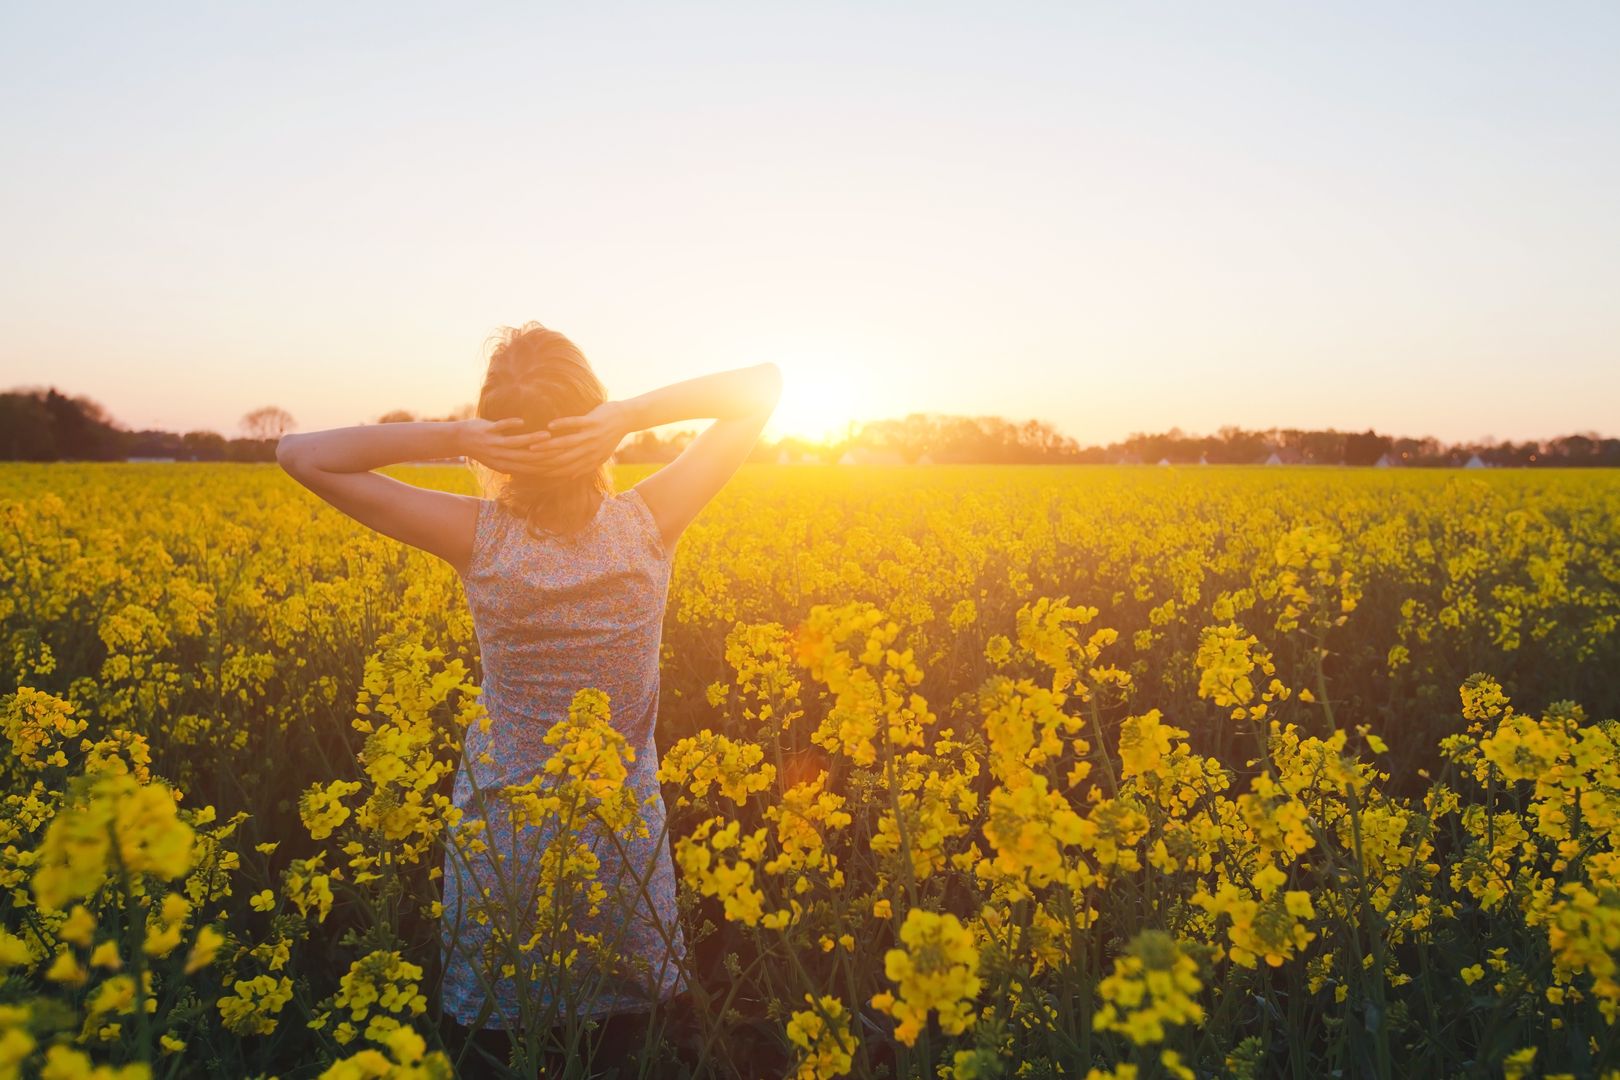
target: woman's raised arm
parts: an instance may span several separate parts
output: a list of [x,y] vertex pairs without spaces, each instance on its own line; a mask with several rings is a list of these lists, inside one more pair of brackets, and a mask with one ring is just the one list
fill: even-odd
[[531,446],[546,441],[547,434],[510,434],[524,422],[516,417],[497,421],[474,419],[464,421],[375,424],[285,435],[277,444],[277,461],[290,476],[330,504],[370,528],[447,560],[459,573],[464,571],[471,553],[478,499],[422,488],[370,471],[388,465],[417,460],[467,456],[501,471],[511,472],[530,467],[537,460]]
[[691,442],[674,461],[634,486],[649,506],[669,549],[708,501],[722,488],[753,449],[782,392],[782,376],[776,364],[766,363],[677,382],[628,399],[606,402],[582,416],[560,418],[550,423],[551,441],[533,452],[538,460],[537,471],[569,475],[595,468],[611,454],[623,438],[634,431],[692,419],[714,418],[714,422]]

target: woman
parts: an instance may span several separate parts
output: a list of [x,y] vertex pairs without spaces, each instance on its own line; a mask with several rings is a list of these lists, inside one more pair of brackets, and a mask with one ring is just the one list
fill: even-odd
[[[661,632],[673,551],[683,531],[748,456],[779,397],[782,379],[775,365],[767,364],[695,378],[622,401],[609,401],[583,354],[561,333],[531,323],[495,338],[475,417],[466,421],[381,424],[283,436],[277,459],[298,482],[366,526],[446,560],[461,577],[470,606],[483,666],[482,700],[491,723],[467,730],[453,798],[468,820],[486,822],[487,853],[447,844],[444,872],[444,1012],[463,1027],[534,1031],[597,1016],[615,1024],[683,991],[684,944],[676,918],[674,877],[657,780],[656,718]],[[542,739],[585,687],[605,691],[613,725],[633,753],[625,783],[635,793],[647,826],[645,838],[592,832],[585,841],[599,863],[593,877],[609,887],[595,917],[568,920],[565,932],[592,935],[623,963],[579,963],[538,976],[511,949],[531,928],[543,850],[555,850],[561,828],[502,825],[493,794],[536,777],[552,749]],[[715,419],[675,460],[624,492],[614,492],[606,463],[627,433],[699,417]],[[393,463],[459,456],[481,464],[482,498],[419,488],[372,471]],[[503,961],[519,963],[492,979]]]

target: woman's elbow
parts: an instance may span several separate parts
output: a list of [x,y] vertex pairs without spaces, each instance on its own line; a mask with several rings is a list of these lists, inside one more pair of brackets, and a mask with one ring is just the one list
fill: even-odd
[[287,473],[296,476],[303,472],[307,455],[303,447],[304,440],[299,434],[289,433],[281,436],[277,443],[275,453],[276,461]]
[[783,387],[783,378],[780,367],[775,362],[767,362],[758,366],[762,373],[761,406],[766,411],[774,410],[780,399]]

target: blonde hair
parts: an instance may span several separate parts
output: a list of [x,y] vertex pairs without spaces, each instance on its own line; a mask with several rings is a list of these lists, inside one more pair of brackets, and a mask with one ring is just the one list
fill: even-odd
[[[579,348],[564,335],[532,321],[518,328],[503,327],[490,339],[488,365],[475,413],[483,419],[523,418],[522,432],[543,431],[552,419],[585,414],[606,400],[606,391]],[[482,492],[525,521],[531,533],[569,534],[589,525],[601,500],[614,492],[606,462],[585,476],[557,478],[502,474],[478,464],[474,468]]]

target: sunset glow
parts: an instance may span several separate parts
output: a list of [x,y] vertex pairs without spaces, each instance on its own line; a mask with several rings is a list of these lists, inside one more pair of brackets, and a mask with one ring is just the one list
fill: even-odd
[[495,326],[536,319],[576,339],[612,390],[633,393],[706,370],[776,360],[791,376],[773,434],[823,435],[854,420],[924,411],[1040,419],[1087,443],[1135,432],[1281,426],[1519,439],[1610,427],[1620,391],[1620,220],[1610,205],[1620,173],[1616,7],[1550,16],[1532,4],[1469,11],[1465,36],[1448,10],[1272,4],[1237,9],[1192,4],[1157,18],[1116,7],[829,5],[789,10],[754,6],[473,9],[451,18],[350,4],[311,17],[281,6],[200,5],[162,17],[143,7],[12,5],[0,20],[0,70],[19,96],[0,129],[19,166],[0,176],[0,218],[9,257],[0,266],[0,385],[50,384],[95,398],[128,427],[235,434],[238,418],[262,405],[285,407],[303,430],[366,421],[393,409],[440,416],[472,399],[482,375],[479,346]]
[[777,437],[793,436],[814,441],[834,441],[852,423],[871,415],[872,393],[869,382],[863,384],[857,362],[834,353],[788,353],[777,362],[783,373],[783,397],[767,431]]

